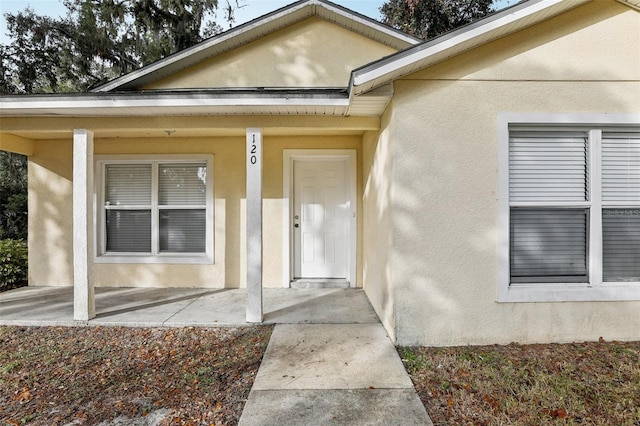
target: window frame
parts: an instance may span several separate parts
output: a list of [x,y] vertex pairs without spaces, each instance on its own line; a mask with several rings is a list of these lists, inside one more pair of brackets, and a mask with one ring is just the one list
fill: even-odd
[[[94,262],[99,263],[156,264],[214,264],[214,258],[214,156],[210,154],[155,154],[149,155],[134,154],[130,155],[95,155],[94,160],[95,175],[94,188]],[[152,218],[162,209],[158,201],[158,177],[152,175],[152,201],[151,205],[152,219],[152,251],[156,247],[157,253],[110,253],[106,251],[106,212],[105,205],[106,177],[105,170],[107,165],[120,164],[152,164],[152,172],[157,174],[158,166],[163,163],[176,164],[203,163],[207,163],[205,215],[206,219],[205,234],[205,253],[163,253],[159,251],[159,220]]]
[[[602,131],[612,131],[624,129],[636,130],[640,129],[640,114],[608,114],[568,113],[564,114],[542,113],[498,113],[498,283],[497,302],[558,302],[581,301],[621,301],[640,300],[640,282],[631,281],[617,282],[602,282],[602,213],[603,209],[601,181],[602,177],[601,158]],[[589,179],[589,189],[590,199],[583,204],[589,209],[587,255],[588,277],[587,282],[511,283],[510,264],[510,208],[519,204],[510,202],[509,174],[510,170],[509,155],[510,128],[515,126],[526,126],[542,130],[575,127],[588,131]]]

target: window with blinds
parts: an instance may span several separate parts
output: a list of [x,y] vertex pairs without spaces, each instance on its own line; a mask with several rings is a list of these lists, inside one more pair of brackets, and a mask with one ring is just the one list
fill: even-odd
[[578,282],[587,282],[589,211],[586,204],[589,200],[589,163],[588,136],[586,132],[576,131],[523,131],[510,131],[509,150],[510,243],[510,263],[511,283]]
[[106,220],[106,251],[112,252],[151,253],[151,228],[152,224],[151,215],[152,168],[150,164],[134,165],[117,164],[105,166],[105,198]]
[[153,256],[167,254],[206,253],[207,246],[207,161],[173,161],[169,162],[155,161],[135,162],[121,161],[116,164],[104,164],[104,227],[103,234],[105,254],[145,254]]
[[640,133],[625,133],[603,132],[602,139],[602,194],[603,274],[603,281],[640,281]]
[[637,115],[585,114],[538,114],[504,113],[499,115],[499,192],[498,207],[499,239],[498,302],[523,302],[640,300],[640,123]]
[[159,252],[166,252],[181,253],[190,252],[196,253],[205,251],[205,239],[206,219],[205,215],[206,197],[206,164],[159,164],[158,188],[159,218]]

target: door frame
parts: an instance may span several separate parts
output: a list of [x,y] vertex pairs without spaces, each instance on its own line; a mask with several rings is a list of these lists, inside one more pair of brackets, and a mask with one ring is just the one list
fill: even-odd
[[289,288],[294,275],[294,233],[290,231],[293,220],[294,200],[293,173],[294,162],[298,160],[345,160],[347,168],[346,172],[347,200],[349,207],[349,213],[347,244],[347,275],[346,280],[350,283],[350,287],[356,287],[357,239],[357,151],[353,149],[283,149],[283,257],[283,263],[282,267],[283,273],[283,287]]

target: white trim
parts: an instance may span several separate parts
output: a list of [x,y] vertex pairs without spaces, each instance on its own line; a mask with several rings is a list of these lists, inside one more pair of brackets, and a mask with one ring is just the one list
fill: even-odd
[[602,214],[601,173],[602,169],[601,156],[601,151],[602,131],[598,129],[593,129],[589,131],[589,144],[588,148],[590,164],[589,166],[590,176],[589,182],[590,186],[590,196],[591,206],[589,216],[590,219],[588,241],[589,241],[589,257],[588,261],[589,269],[589,283],[602,283],[602,259],[603,251]]
[[16,110],[58,109],[71,108],[98,108],[102,109],[131,108],[152,108],[205,107],[236,106],[324,106],[345,107],[349,106],[349,99],[345,97],[302,97],[282,95],[268,97],[264,96],[246,97],[197,96],[187,97],[177,94],[170,96],[150,96],[131,98],[131,96],[100,96],[103,98],[98,100],[94,94],[90,100],[85,97],[60,99],[60,96],[39,97],[13,101],[0,101],[0,109],[6,113]]
[[[94,196],[94,250],[94,262],[104,264],[214,264],[215,235],[214,220],[214,156],[210,154],[134,154],[130,155],[95,155],[94,160],[95,167]],[[205,253],[174,253],[142,254],[138,253],[122,254],[112,254],[106,253],[106,242],[104,225],[105,221],[104,196],[104,168],[106,164],[143,163],[154,164],[165,161],[194,162],[206,161],[207,165],[206,190],[206,246]],[[152,214],[152,230],[157,230],[157,221]],[[152,232],[152,240],[156,241],[157,237],[156,232]],[[151,190],[157,192],[156,182]],[[152,192],[152,198],[156,200],[157,194]],[[153,171],[157,174],[157,170],[154,166]]]
[[506,291],[506,298],[497,302],[521,302],[525,303],[538,302],[573,302],[616,301],[631,301],[640,300],[640,283],[624,283],[608,284],[595,287],[584,284],[564,284],[562,283],[546,284],[536,285],[521,285],[513,286]]
[[263,319],[263,294],[262,290],[263,282],[263,169],[263,133],[261,128],[246,128],[246,135],[245,163],[246,171],[246,284],[247,290],[246,321],[250,323],[261,323]]
[[284,149],[283,154],[283,264],[283,287],[289,288],[293,277],[293,270],[292,252],[293,242],[291,228],[293,221],[292,203],[289,201],[293,199],[293,161],[298,160],[321,159],[338,160],[347,160],[347,191],[350,210],[347,261],[347,280],[352,288],[357,286],[357,170],[357,151],[352,149]]
[[73,180],[72,203],[73,237],[73,283],[74,287],[73,316],[74,320],[86,321],[95,317],[95,305],[93,267],[91,252],[93,245],[93,224],[91,220],[94,216],[92,210],[94,206],[92,190],[94,182],[94,133],[86,129],[73,129]]
[[497,301],[505,301],[509,300],[510,267],[510,242],[509,238],[510,220],[509,195],[509,126],[510,120],[506,119],[503,114],[499,114],[498,119],[498,225],[498,288]]
[[[640,300],[640,282],[620,282],[610,283],[602,281],[602,240],[601,217],[602,208],[601,195],[601,152],[600,154],[602,129],[610,126],[623,127],[638,127],[640,123],[640,114],[572,113],[498,113],[498,279],[497,302],[558,302],[581,301],[617,301]],[[590,127],[589,135],[590,139],[590,189],[591,197],[588,203],[576,203],[576,205],[590,205],[589,266],[589,283],[510,284],[509,221],[510,208],[509,197],[509,125],[555,126],[553,125]],[[591,243],[597,238],[597,244]]]

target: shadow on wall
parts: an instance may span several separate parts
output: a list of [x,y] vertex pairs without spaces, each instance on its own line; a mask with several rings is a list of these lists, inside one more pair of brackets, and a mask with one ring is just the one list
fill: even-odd
[[[43,285],[64,286],[73,285],[72,208],[69,202],[72,197],[72,169],[69,164],[72,153],[72,142],[68,140],[37,141],[36,155],[29,157],[29,202],[29,233],[28,237],[30,250],[29,257],[29,285]],[[33,248],[38,247],[37,256]]]
[[466,53],[413,75],[410,79],[396,81],[393,109],[393,185],[391,192],[393,223],[393,256],[391,260],[399,344],[481,344],[492,343],[562,341],[575,339],[624,338],[637,323],[638,303],[497,303],[498,169],[498,140],[497,117],[499,112],[590,113],[625,113],[638,111],[638,68],[634,66],[640,58],[619,46],[637,46],[637,31],[628,33],[618,29],[637,21],[637,12],[615,2],[593,2],[533,27]]
[[[580,339],[594,339],[611,328],[611,318],[636,317],[637,304],[617,304],[617,314],[612,316],[611,304],[585,303],[496,304],[497,285],[498,185],[498,139],[497,118],[498,112],[627,112],[637,108],[637,100],[610,82],[578,82],[450,81],[404,81],[396,84],[396,98],[405,100],[395,113],[397,133],[392,189],[394,236],[393,277],[397,295],[398,343],[404,345],[425,344],[474,344],[552,341],[565,341],[575,336]],[[534,69],[527,72],[549,73],[547,69]]]

